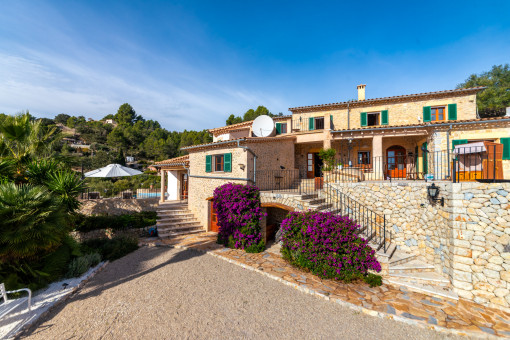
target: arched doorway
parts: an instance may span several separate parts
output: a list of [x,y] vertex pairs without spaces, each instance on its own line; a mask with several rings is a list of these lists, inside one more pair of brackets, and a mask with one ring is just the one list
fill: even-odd
[[395,178],[406,178],[406,149],[399,145],[395,145],[388,148],[386,153],[387,159],[386,173],[388,177]]

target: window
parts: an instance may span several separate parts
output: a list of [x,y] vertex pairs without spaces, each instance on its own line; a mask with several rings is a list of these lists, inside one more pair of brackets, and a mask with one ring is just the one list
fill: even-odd
[[359,152],[358,153],[358,164],[361,165],[367,165],[371,163],[370,160],[370,152],[368,151],[361,151]]
[[276,123],[276,134],[278,135],[287,133],[287,123]]
[[281,132],[279,133],[283,134],[287,133],[287,123],[283,123],[279,126],[281,126]]
[[324,129],[324,117],[316,117],[315,120],[315,129],[317,130]]
[[224,170],[224,155],[215,155],[213,156],[214,162],[214,171],[217,172],[223,172]]
[[376,126],[380,125],[380,114],[379,112],[375,112],[373,113],[367,113],[367,126]]
[[445,107],[432,107],[431,110],[431,120],[429,121],[444,121],[445,119]]

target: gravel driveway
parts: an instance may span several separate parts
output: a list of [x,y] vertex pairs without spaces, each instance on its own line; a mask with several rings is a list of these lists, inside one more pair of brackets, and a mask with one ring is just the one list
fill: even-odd
[[278,339],[432,339],[445,338],[442,334],[393,321],[360,314],[334,303],[305,294],[264,276],[198,251],[155,247],[143,247],[135,252],[110,264],[90,281],[75,295],[23,335],[31,339],[68,339],[72,338],[95,339],[161,339],[165,338],[194,339],[231,339],[235,338]]

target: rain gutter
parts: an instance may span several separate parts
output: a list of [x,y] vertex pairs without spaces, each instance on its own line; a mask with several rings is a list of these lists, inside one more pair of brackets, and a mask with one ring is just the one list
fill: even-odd
[[425,125],[415,125],[405,126],[387,127],[381,128],[383,127],[374,128],[360,129],[340,130],[332,131],[332,133],[342,133],[353,132],[370,131],[375,130],[373,131],[394,130],[400,129],[419,128],[426,128],[440,126],[452,126],[463,125],[478,124],[491,123],[510,122],[510,118],[508,119],[493,120],[485,121],[471,121],[467,122],[445,123]]

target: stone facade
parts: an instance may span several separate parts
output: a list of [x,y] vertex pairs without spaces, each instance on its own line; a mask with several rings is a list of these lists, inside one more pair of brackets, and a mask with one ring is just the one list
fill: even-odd
[[[252,184],[254,159],[252,154],[244,149],[233,146],[223,146],[220,145],[214,148],[210,148],[196,151],[191,150],[189,157],[190,163],[190,177],[188,185],[189,187],[188,206],[206,230],[209,230],[210,203],[207,199],[212,197],[215,188],[229,182],[241,184]],[[294,144],[292,139],[278,139],[270,142],[266,141],[247,143],[242,143],[241,146],[248,146],[257,156],[257,170],[280,170],[282,165],[286,169],[294,169]],[[232,153],[232,172],[205,172],[205,160],[207,155],[223,154],[224,153]],[[193,176],[203,176],[204,178]]]
[[106,198],[108,199],[79,200],[82,204],[79,212],[85,215],[98,215],[102,214],[111,215],[117,215],[128,214],[133,212],[150,211],[156,211],[156,207],[158,206],[158,198],[137,199]]
[[452,204],[453,212],[452,221],[453,243],[453,254],[452,283],[461,297],[472,299],[478,303],[494,307],[503,307],[510,310],[510,184],[488,184],[467,182],[453,184],[453,199]]
[[[448,104],[457,104],[457,120],[463,120],[476,119],[476,94],[454,94],[456,95],[445,96],[441,98],[434,97],[424,98],[411,98],[397,102],[389,102],[382,104],[367,102],[359,102],[351,106],[349,111],[349,117],[346,108],[331,110],[322,110],[314,112],[294,113],[293,118],[295,120],[301,118],[306,122],[309,117],[319,117],[324,116],[326,121],[332,114],[333,118],[332,130],[339,130],[361,128],[360,116],[361,112],[379,112],[383,110],[388,110],[389,120],[389,125],[397,125],[418,124],[423,122],[423,106],[446,106],[446,112],[448,109]],[[446,113],[446,117],[448,117],[448,111]]]
[[393,241],[400,249],[417,255],[426,262],[434,265],[437,272],[450,279],[453,287],[459,296],[487,306],[510,310],[510,184],[505,183],[493,184],[470,182],[459,183],[435,182],[440,188],[440,197],[444,197],[445,201],[444,207],[437,203],[431,203],[427,196],[427,182],[377,182],[345,183],[332,185],[349,196],[378,213],[386,216],[386,228],[392,231]]

